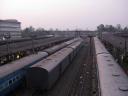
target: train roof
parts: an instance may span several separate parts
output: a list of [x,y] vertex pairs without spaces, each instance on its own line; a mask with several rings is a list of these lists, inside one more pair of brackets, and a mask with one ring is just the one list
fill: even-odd
[[123,69],[119,66],[119,63],[118,65],[110,54],[101,54],[97,56],[97,61],[99,73],[100,82],[101,92],[102,96],[128,96],[128,76],[124,73]]
[[36,64],[32,65],[32,67],[30,68],[32,68],[36,67],[37,69],[37,67],[45,69],[48,71],[52,70],[52,69],[60,63],[63,59],[69,55],[69,53],[73,51],[73,47],[72,49],[71,46],[74,46],[72,47],[77,46],[79,45],[81,41],[77,42],[75,42],[70,45],[67,47],[63,49],[62,49],[59,51],[50,56],[45,59],[41,61]]
[[20,69],[35,61],[36,60],[38,59],[36,58],[41,58],[42,56],[48,54],[45,52],[39,52],[36,54],[34,54],[20,59],[12,62],[8,64],[1,66],[0,67],[0,78],[2,78]]
[[[103,53],[101,54],[97,54],[97,64],[98,72],[99,80],[100,90],[101,96],[128,96],[128,77],[121,67],[120,66],[114,59],[112,55],[109,53],[105,54],[107,53]],[[99,46],[96,46],[96,44],[95,45],[95,49],[99,48]],[[102,44],[100,41],[99,42],[97,37],[97,42],[98,42]],[[96,38],[95,36],[95,40],[94,38],[95,42],[94,43],[96,43]],[[98,50],[97,50],[95,51],[100,51]]]
[[67,56],[68,56],[69,53],[73,51],[73,49],[69,48],[65,48],[63,49],[62,49],[59,51],[50,56],[43,60],[33,65],[32,66],[31,68],[35,67],[39,67],[40,69],[40,67],[46,69],[48,71],[52,70],[55,66],[56,66]]
[[97,37],[94,37],[94,41],[96,50],[96,55],[99,54],[105,53],[109,53],[100,41]]

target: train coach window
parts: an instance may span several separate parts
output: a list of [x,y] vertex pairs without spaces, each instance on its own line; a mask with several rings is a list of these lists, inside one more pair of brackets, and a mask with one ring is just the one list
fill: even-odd
[[9,85],[12,84],[12,80],[9,80]]
[[19,80],[21,76],[22,75],[18,75],[17,77],[16,75],[16,79]]
[[15,82],[15,80],[17,79],[13,78],[13,82]]
[[7,87],[9,85],[7,81],[5,84],[4,82],[4,86]]
[[17,77],[15,75],[15,80],[17,80]]
[[112,60],[105,60],[109,62]]
[[3,90],[3,86],[1,84],[0,89],[1,92]]
[[2,86],[2,90],[8,87],[8,82],[4,83],[0,86]]
[[19,76],[16,76],[17,81],[19,78]]

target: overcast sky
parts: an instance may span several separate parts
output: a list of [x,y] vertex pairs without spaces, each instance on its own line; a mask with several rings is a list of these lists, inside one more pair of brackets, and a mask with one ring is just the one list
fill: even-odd
[[111,24],[113,25],[120,24],[124,26],[128,26],[128,0],[0,0],[0,19],[16,19],[21,22],[22,22],[22,29],[31,25],[35,27],[35,28],[42,27],[46,29],[53,28],[53,29],[57,28],[62,29],[68,29],[66,28],[73,29],[96,29],[96,26],[102,23],[103,24]]

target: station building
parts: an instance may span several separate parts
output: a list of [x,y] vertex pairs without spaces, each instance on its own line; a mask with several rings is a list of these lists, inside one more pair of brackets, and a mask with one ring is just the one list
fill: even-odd
[[21,36],[21,22],[18,21],[14,19],[8,19],[6,20],[0,20],[0,39],[5,39],[6,37],[11,38],[20,38]]

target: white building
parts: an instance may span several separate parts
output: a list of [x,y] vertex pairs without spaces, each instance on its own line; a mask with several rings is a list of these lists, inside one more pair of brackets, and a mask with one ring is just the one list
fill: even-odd
[[0,38],[4,38],[6,34],[7,35],[8,35],[12,38],[20,38],[21,36],[21,23],[14,19],[10,19],[6,20],[0,20]]

